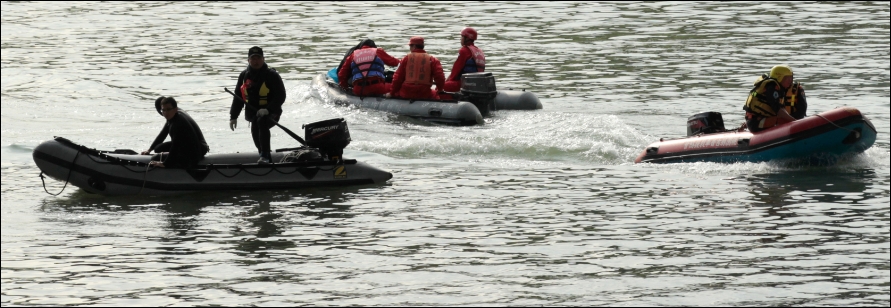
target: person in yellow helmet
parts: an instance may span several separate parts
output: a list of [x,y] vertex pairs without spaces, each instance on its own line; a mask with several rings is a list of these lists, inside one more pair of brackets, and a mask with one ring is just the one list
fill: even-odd
[[[793,74],[790,67],[783,65],[777,65],[772,68],[768,76],[762,76],[761,80],[756,80],[754,87],[750,92],[743,108],[746,112],[745,116],[748,129],[752,132],[756,132],[782,124],[797,120],[795,119],[786,108],[786,95],[793,86]],[[800,84],[795,84],[798,88],[796,93],[800,93],[803,98],[803,89],[800,89]],[[804,112],[796,110],[796,113],[801,113],[802,118]],[[806,109],[806,103],[803,104]]]
[[[792,85],[786,89],[783,106],[792,117],[796,119],[801,119],[806,117],[807,103],[803,85],[799,82],[793,79]],[[770,74],[763,74],[754,82],[756,83],[764,79],[769,78]],[[786,66],[780,66],[779,70],[789,69]]]

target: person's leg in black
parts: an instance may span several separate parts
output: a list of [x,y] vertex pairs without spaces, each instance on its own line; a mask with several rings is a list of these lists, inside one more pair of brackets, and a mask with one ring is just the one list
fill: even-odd
[[272,119],[278,120],[278,115],[269,114],[271,115],[262,117],[261,124],[261,150],[262,154],[260,155],[271,160],[271,129],[274,125]]
[[261,135],[260,122],[261,124],[260,118],[256,118],[258,119],[253,119],[251,122],[251,129],[252,139],[257,150],[261,157],[262,157],[261,141],[260,133]]
[[270,152],[270,129],[273,125],[267,116],[256,118],[252,123],[251,129],[253,140],[256,147],[261,158],[258,162],[269,162],[271,158]]
[[172,145],[173,144],[169,141],[168,141],[160,144],[153,149],[153,152],[158,153],[169,152]]

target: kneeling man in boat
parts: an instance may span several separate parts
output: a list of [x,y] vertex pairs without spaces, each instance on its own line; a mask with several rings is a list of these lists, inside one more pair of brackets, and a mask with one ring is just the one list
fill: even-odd
[[[169,134],[171,140],[168,145],[163,148],[164,152],[160,151],[161,146],[153,147],[156,153],[149,164],[156,167],[189,168],[194,167],[207,153],[209,149],[204,139],[200,129],[190,117],[182,111],[177,108],[177,103],[173,97],[166,97],[161,100],[161,113],[167,119],[167,123],[159,136],[162,140]],[[148,151],[142,153],[148,155]]]
[[393,57],[387,53],[381,48],[376,47],[374,41],[370,39],[366,39],[361,44],[361,48],[355,50],[344,60],[337,73],[339,85],[346,90],[350,85],[354,94],[361,97],[372,96],[382,96],[390,91],[390,85],[385,82],[385,65],[394,67],[400,65],[400,60]]
[[[394,74],[392,88],[386,97],[397,97],[409,99],[438,99],[437,92],[444,90],[444,83],[445,79],[441,63],[438,59],[424,51],[424,38],[420,36],[416,36],[411,38],[409,43],[410,53],[400,61],[400,65]],[[436,84],[436,90],[431,89],[432,84]]]
[[[156,153],[168,152],[171,146],[171,142],[163,142],[169,135],[171,123],[170,121],[166,121],[161,131],[150,146],[148,150],[141,152],[141,155],[150,155],[153,151]],[[198,128],[196,131],[198,139],[200,140],[201,145],[205,148],[205,152],[209,152],[209,148],[200,129],[195,121],[190,117],[188,113],[177,107],[179,115],[188,121],[192,127]],[[155,107],[160,116],[164,116],[161,103],[167,97],[161,96],[155,100]]]
[[746,125],[751,132],[756,132],[782,124],[805,118],[807,105],[803,87],[797,82],[793,82],[793,74],[791,69],[783,64],[773,67],[768,75],[763,75],[760,79],[756,80],[743,108],[746,112]]

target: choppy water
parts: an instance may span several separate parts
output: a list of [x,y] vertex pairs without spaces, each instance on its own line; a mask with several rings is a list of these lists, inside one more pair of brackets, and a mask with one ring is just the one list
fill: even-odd
[[[568,3],[564,2],[359,4],[355,3],[38,3],[2,2],[2,305],[17,305],[728,305],[888,306],[891,302],[889,230],[891,95],[889,3],[722,3],[674,2]],[[339,116],[348,120],[353,139],[345,154],[395,173],[388,185],[300,190],[202,193],[171,198],[147,197],[112,198],[90,195],[69,186],[58,198],[45,194],[30,152],[40,142],[59,135],[98,149],[146,148],[164,123],[151,104],[158,95],[175,96],[201,126],[213,153],[253,150],[245,123],[235,132],[228,131],[228,95],[252,45],[263,46],[269,64],[282,72],[289,96],[281,123],[294,130],[302,124]],[[729,126],[742,123],[741,106],[753,78],[777,64],[789,64],[807,89],[810,114],[845,105],[858,108],[876,124],[880,139],[870,150],[832,166],[803,166],[795,163],[634,165],[630,162],[650,141],[684,135],[686,117],[705,110],[721,112]],[[474,26],[499,86],[536,92],[545,108],[538,111],[499,111],[481,127],[437,127],[387,114],[329,105],[310,86],[311,78],[337,64],[345,50],[367,36],[396,56],[404,55],[409,36],[425,35],[428,51],[450,65],[456,56],[462,27]],[[273,147],[295,146],[285,133],[274,129]],[[64,183],[51,181],[46,188],[56,194]]]

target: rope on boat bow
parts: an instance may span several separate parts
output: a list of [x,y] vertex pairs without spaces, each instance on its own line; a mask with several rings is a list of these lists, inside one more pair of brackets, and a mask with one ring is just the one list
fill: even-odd
[[76,155],[72,161],[71,166],[69,169],[68,175],[67,175],[65,184],[60,192],[55,194],[49,193],[46,187],[44,179],[43,172],[40,173],[39,176],[41,179],[43,186],[44,190],[49,194],[55,196],[57,196],[63,192],[69,182],[71,173],[77,158],[79,156],[80,152],[81,151],[77,151]]
[[858,140],[860,137],[860,132],[840,126],[832,121],[823,116],[819,114],[817,114],[817,116],[825,120],[838,128],[849,131],[855,134],[855,136]]

